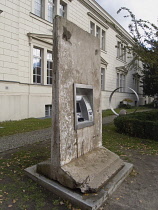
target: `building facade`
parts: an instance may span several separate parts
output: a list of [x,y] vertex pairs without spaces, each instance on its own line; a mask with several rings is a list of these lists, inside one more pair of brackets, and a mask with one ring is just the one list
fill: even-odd
[[133,98],[133,105],[135,102],[134,94],[128,90],[127,86],[134,89],[139,93],[140,99],[140,103],[144,105],[144,100],[141,89],[139,86],[139,70],[128,70],[127,65],[132,58],[132,55],[128,55],[127,47],[133,44],[131,36],[98,4],[93,0],[1,0],[0,3],[0,86],[0,121],[12,120],[16,120],[33,117],[37,118],[51,115],[52,93],[52,50],[53,38],[52,34],[53,26],[53,16],[60,15],[74,23],[87,32],[92,34],[100,39],[101,59],[101,68],[99,69],[101,76],[102,102],[102,109],[109,109],[109,97],[112,91],[118,87],[122,86],[124,87],[115,93],[112,104],[114,108],[125,98]]

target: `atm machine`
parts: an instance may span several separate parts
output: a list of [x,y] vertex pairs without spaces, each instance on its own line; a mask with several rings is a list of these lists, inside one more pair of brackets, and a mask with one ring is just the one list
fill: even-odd
[[81,128],[89,126],[94,125],[94,121],[93,106],[93,90],[92,86],[88,85],[79,84],[75,84],[74,87],[74,93],[75,103],[74,101],[75,107],[75,129],[81,129]]

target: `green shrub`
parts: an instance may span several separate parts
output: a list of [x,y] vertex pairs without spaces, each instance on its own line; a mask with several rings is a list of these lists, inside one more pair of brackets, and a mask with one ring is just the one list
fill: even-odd
[[129,104],[126,104],[120,103],[118,107],[118,108],[131,109],[133,107]]
[[120,116],[116,118],[115,117],[114,123],[117,128],[117,130],[118,132],[128,134],[128,135],[137,137],[142,138],[147,138],[151,139],[158,140],[158,111],[152,111],[150,112],[142,112],[130,114],[124,116]]

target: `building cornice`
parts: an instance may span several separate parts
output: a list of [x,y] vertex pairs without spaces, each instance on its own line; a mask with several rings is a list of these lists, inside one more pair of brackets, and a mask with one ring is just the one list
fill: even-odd
[[101,57],[101,63],[102,65],[106,65],[107,67],[108,63]]
[[28,33],[27,35],[29,38],[29,43],[30,45],[32,43],[32,39],[35,39],[41,41],[45,43],[50,44],[52,45],[53,43],[53,35],[40,34],[32,33]]
[[[95,1],[93,1],[93,5],[89,0],[78,0],[79,2],[92,12],[96,16],[111,28],[117,32],[120,36],[125,38],[129,43],[130,41],[130,44],[134,44],[133,38],[131,36],[115,19],[109,14]],[[100,8],[97,8],[98,7]]]
[[125,39],[125,37],[117,35],[116,36],[117,38],[121,40],[121,41],[127,45],[128,45],[128,43]]
[[117,73],[121,73],[125,75],[128,73],[128,69],[127,66],[119,66],[121,67],[116,67],[116,71]]
[[110,27],[108,26],[104,23],[104,22],[99,20],[99,18],[98,18],[90,12],[89,12],[86,14],[96,21],[105,28],[108,29]]

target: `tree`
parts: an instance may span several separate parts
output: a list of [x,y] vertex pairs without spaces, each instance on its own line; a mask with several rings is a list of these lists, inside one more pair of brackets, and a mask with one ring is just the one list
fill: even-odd
[[158,67],[154,65],[144,64],[143,74],[142,78],[143,90],[145,94],[145,95],[152,96],[157,96],[158,92]]
[[133,59],[128,65],[130,66],[134,66],[135,62],[135,60],[141,60],[143,64],[142,77],[142,83],[144,94],[149,96],[153,96],[158,95],[158,27],[148,21],[147,21],[140,19],[137,20],[135,16],[128,8],[123,7],[119,9],[117,13],[119,13],[123,10],[126,10],[128,13],[128,15],[123,17],[130,17],[131,19],[131,24],[129,24],[129,29],[134,41],[133,45],[129,50],[134,52],[135,55]]

